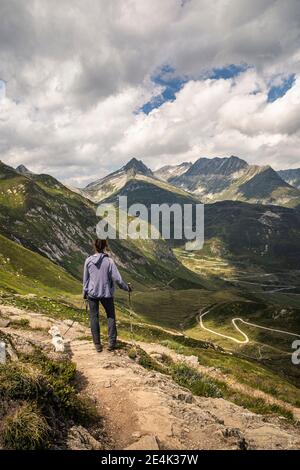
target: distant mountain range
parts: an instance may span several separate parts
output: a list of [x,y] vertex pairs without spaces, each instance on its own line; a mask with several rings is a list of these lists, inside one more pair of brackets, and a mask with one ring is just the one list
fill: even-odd
[[[204,252],[228,258],[249,260],[256,264],[281,266],[285,268],[296,267],[299,258],[300,234],[300,215],[298,210],[277,206],[275,202],[285,205],[295,205],[300,191],[284,182],[272,168],[252,166],[236,157],[225,159],[200,159],[193,164],[184,163],[178,172],[172,167],[169,181],[163,181],[142,162],[136,159],[131,160],[119,170],[87,186],[79,194],[71,190],[50,175],[38,175],[21,166],[15,169],[0,162],[0,233],[30,249],[46,256],[75,276],[80,278],[84,256],[91,252],[91,243],[98,220],[95,213],[98,202],[117,202],[118,195],[128,195],[128,205],[138,202],[148,206],[153,203],[181,204],[195,204],[204,199],[208,201],[205,208],[205,245]],[[164,280],[175,269],[182,283],[187,277],[169,247],[183,245],[184,241],[144,240],[111,240],[111,246],[121,266],[145,282],[150,279]],[[224,201],[215,201],[222,193]],[[200,180],[204,189],[199,191]],[[182,186],[189,186],[189,191],[185,190]],[[208,189],[213,196],[208,198]],[[179,175],[183,165],[185,171]],[[166,178],[166,166],[163,172]],[[267,204],[272,199],[273,205]]]
[[156,193],[157,188],[163,188],[170,192],[179,194],[184,197],[193,197],[205,203],[217,202],[227,200],[247,202],[258,204],[269,204],[287,207],[300,207],[300,191],[297,185],[298,170],[288,170],[278,173],[269,166],[249,165],[246,161],[234,156],[226,158],[200,158],[193,163],[189,162],[184,162],[178,165],[167,165],[153,172],[140,160],[133,158],[128,163],[118,170],[90,184],[85,188],[81,190],[81,194],[89,198],[94,202],[98,202],[124,191],[131,192],[129,181],[135,179],[135,190],[137,190],[138,181],[142,184],[148,184],[149,192],[151,185]]
[[[176,187],[176,186],[163,181],[155,176],[151,169],[148,168],[142,161],[132,158],[128,163],[118,170],[90,184],[80,191],[80,192],[96,203],[120,194],[124,195],[133,191],[132,184],[134,187],[134,191],[145,187],[147,194],[147,200],[153,199],[153,194],[159,191],[165,194],[157,199],[161,202],[165,202],[164,197],[166,194],[173,195],[171,199],[174,203],[177,195],[178,199],[192,200],[195,202],[197,198],[184,190]],[[144,202],[135,196],[134,202],[139,202]]]
[[[205,251],[217,255],[248,259],[257,264],[281,264],[295,267],[295,259],[300,256],[298,245],[300,241],[300,217],[298,211],[280,206],[296,206],[300,201],[300,192],[281,179],[279,175],[270,167],[249,166],[247,162],[237,157],[230,158],[200,159],[193,164],[186,162],[177,166],[166,166],[155,172],[151,171],[143,162],[133,159],[119,170],[87,186],[82,192],[97,202],[103,201],[117,203],[118,196],[127,195],[129,205],[137,202],[142,203],[148,207],[154,203],[180,204],[189,203],[194,204],[204,199],[206,203],[205,212],[205,232],[206,240]],[[180,245],[180,241],[174,241],[170,244]],[[213,195],[208,198],[208,190]]]
[[[284,172],[283,177],[269,166],[265,166],[249,165],[246,161],[234,156],[227,158],[201,158],[191,165],[186,164],[186,170],[182,171],[182,164],[171,168],[165,167],[155,172],[156,176],[178,187],[197,195],[203,202],[213,202],[227,200],[236,200],[254,203],[271,204],[292,207],[296,207],[300,205],[300,192],[298,188],[293,186],[287,182],[289,173]],[[293,182],[295,181],[297,174],[290,170],[294,176]]]
[[299,189],[300,189],[300,168],[298,169],[291,169],[278,171],[279,176],[288,183],[293,186]]
[[[189,162],[184,162],[177,165],[165,165],[154,172],[140,160],[133,158],[119,169],[89,184],[83,189],[69,187],[67,188],[97,203],[120,193],[131,192],[131,185],[134,180],[136,191],[139,185],[146,185],[149,192],[151,186],[155,191],[162,190],[173,193],[177,193],[180,197],[192,198],[207,203],[228,200],[234,200],[259,204],[270,204],[294,208],[300,206],[300,169],[296,169],[276,171],[269,166],[250,165],[244,160],[235,156],[220,158],[200,158],[193,163]],[[20,174],[34,179],[36,175],[23,165],[19,165],[15,170]]]

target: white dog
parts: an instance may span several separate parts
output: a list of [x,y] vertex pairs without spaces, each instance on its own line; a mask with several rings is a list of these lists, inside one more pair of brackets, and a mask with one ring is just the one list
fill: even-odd
[[52,343],[54,347],[56,352],[65,352],[65,348],[64,341],[62,337],[58,328],[59,327],[53,326],[52,326],[48,332],[52,337]]

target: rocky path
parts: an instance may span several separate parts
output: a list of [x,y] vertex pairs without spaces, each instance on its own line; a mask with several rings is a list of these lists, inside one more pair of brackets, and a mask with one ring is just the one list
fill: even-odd
[[256,398],[261,398],[266,402],[284,407],[292,412],[296,420],[300,422],[300,408],[295,407],[277,398],[258,389],[255,389],[245,384],[238,382],[232,377],[223,373],[219,370],[215,368],[206,367],[199,364],[197,356],[186,356],[179,354],[165,346],[154,343],[137,342],[139,346],[152,356],[165,354],[172,358],[176,362],[183,362],[197,369],[201,373],[205,374],[215,379],[223,381],[233,389],[237,391]]
[[[261,417],[222,399],[195,397],[188,391],[177,385],[167,376],[156,372],[148,371],[129,358],[125,350],[119,350],[112,353],[105,350],[101,353],[96,353],[91,342],[81,338],[89,334],[88,329],[76,323],[67,334],[71,359],[76,363],[84,392],[93,399],[100,413],[103,417],[111,448],[120,449],[242,449],[295,449],[300,447],[300,431],[283,419]],[[65,321],[58,322],[47,317],[9,307],[0,306],[1,312],[10,319],[28,318],[30,322],[30,330],[17,330],[6,326],[4,330],[16,336],[29,338],[48,348],[50,343],[47,329],[55,323],[63,333],[69,324]],[[150,352],[155,347],[144,343],[140,345]]]

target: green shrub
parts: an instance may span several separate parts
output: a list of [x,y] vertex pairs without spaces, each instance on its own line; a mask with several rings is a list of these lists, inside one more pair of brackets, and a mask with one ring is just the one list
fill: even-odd
[[39,368],[46,380],[47,384],[48,393],[46,398],[47,406],[50,404],[55,407],[60,407],[65,412],[69,412],[76,411],[78,407],[77,393],[75,385],[76,369],[76,365],[68,360],[56,361],[49,358],[40,351],[37,350],[34,354],[23,355],[23,359],[30,363],[34,366]]
[[7,399],[34,399],[43,395],[42,391],[45,386],[45,380],[39,373],[31,368],[27,365],[15,363],[9,363],[4,366],[0,366],[0,397],[3,397]]
[[[78,394],[75,364],[67,360],[61,361],[55,361],[44,355],[41,351],[37,350],[34,354],[20,354],[18,363],[10,362],[0,368],[0,390],[1,418],[5,424],[0,428],[0,437],[4,447],[15,449],[31,449],[51,447],[52,443],[64,442],[67,430],[70,425],[79,424],[89,428],[92,426],[101,435],[103,426],[95,406],[88,398],[84,398]],[[14,415],[8,416],[10,409],[18,409]],[[26,425],[27,420],[31,422],[31,426]],[[28,434],[24,431],[28,427]]]
[[34,450],[48,448],[48,439],[49,427],[45,418],[41,414],[35,405],[27,403],[18,408],[15,413],[7,417],[4,422],[2,432],[2,441],[5,448],[16,450]]
[[136,348],[132,347],[133,348],[130,348],[128,352],[128,356],[130,359],[135,360],[137,357],[137,353]]

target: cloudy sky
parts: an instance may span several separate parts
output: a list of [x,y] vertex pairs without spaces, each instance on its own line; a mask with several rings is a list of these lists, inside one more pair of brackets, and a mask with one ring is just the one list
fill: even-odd
[[278,169],[300,167],[300,0],[84,0],[0,0],[0,159],[13,166],[23,163],[35,172],[48,172],[70,184],[81,186],[119,167],[132,157],[141,159],[152,168],[167,164],[196,159],[202,156],[219,156],[238,155],[251,163],[269,164]]

